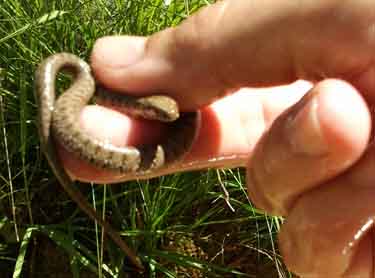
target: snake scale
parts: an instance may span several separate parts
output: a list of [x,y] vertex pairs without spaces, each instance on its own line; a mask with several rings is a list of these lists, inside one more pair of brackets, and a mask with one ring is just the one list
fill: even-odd
[[[200,124],[200,115],[198,111],[179,114],[177,103],[170,96],[155,95],[138,98],[115,92],[96,85],[89,65],[84,61],[71,53],[58,53],[44,59],[37,68],[35,76],[35,91],[38,108],[38,125],[41,145],[44,153],[55,175],[66,192],[89,217],[100,224],[115,243],[127,254],[134,265],[141,269],[143,268],[140,260],[130,248],[125,244],[116,230],[99,216],[80,192],[73,187],[73,181],[66,172],[58,156],[56,148],[56,141],[60,142],[67,150],[75,154],[80,158],[100,168],[118,172],[135,177],[146,177],[159,170],[167,168],[183,158],[189,151],[197,136]],[[134,117],[140,117],[150,120],[166,122],[168,126],[164,141],[153,145],[119,147],[104,141],[101,141],[91,137],[82,130],[79,123],[79,118],[83,108],[87,105],[94,96],[109,104],[119,107],[128,114]],[[73,81],[69,88],[56,98],[55,85],[57,76],[60,71],[66,71],[74,75]]]

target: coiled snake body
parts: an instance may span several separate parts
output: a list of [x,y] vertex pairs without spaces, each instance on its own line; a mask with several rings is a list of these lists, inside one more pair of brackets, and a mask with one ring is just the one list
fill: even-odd
[[[81,193],[73,188],[72,181],[65,171],[58,157],[54,140],[61,142],[67,150],[76,154],[81,158],[101,168],[128,174],[132,177],[146,177],[159,169],[166,168],[182,158],[189,152],[198,132],[200,117],[199,112],[190,112],[179,115],[178,106],[174,100],[166,96],[151,96],[139,98],[119,94],[96,87],[94,79],[91,74],[91,70],[88,64],[76,56],[68,53],[59,53],[49,57],[40,64],[35,74],[35,90],[38,107],[39,129],[41,145],[50,165],[63,188],[85,213],[102,225],[108,234],[130,258],[137,267],[142,268],[140,260],[125,244],[116,231],[95,212]],[[82,110],[96,93],[97,96],[127,111],[130,115],[158,121],[169,122],[165,141],[152,146],[120,147],[92,138],[83,131],[79,124],[79,117]],[[56,76],[62,70],[67,70],[74,74],[75,78],[70,87],[56,100],[55,93]]]

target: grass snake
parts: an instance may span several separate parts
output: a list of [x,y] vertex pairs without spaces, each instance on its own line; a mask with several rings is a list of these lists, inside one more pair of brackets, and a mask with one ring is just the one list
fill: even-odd
[[[58,53],[48,57],[39,64],[35,76],[35,90],[38,109],[38,125],[41,145],[44,153],[55,175],[66,192],[89,217],[98,222],[117,245],[127,254],[134,265],[141,269],[143,268],[140,260],[136,255],[123,241],[117,231],[97,214],[80,192],[73,187],[73,181],[66,172],[58,156],[56,148],[56,141],[60,142],[67,150],[75,154],[80,158],[100,168],[123,173],[135,178],[152,176],[158,170],[167,168],[183,158],[189,151],[197,136],[200,124],[200,112],[179,113],[178,105],[171,97],[162,95],[154,95],[143,97],[134,97],[109,90],[97,85],[91,73],[91,67],[84,61],[71,53]],[[79,118],[83,109],[91,100],[94,96],[100,98],[103,102],[119,107],[129,115],[168,123],[167,132],[163,141],[153,145],[118,147],[108,142],[98,140],[90,136],[81,128]],[[56,84],[57,74],[62,71],[67,71],[73,75],[73,80],[69,88],[56,97]]]

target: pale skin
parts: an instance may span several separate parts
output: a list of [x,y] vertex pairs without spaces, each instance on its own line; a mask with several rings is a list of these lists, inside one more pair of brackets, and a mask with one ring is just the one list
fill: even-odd
[[[91,62],[96,78],[109,87],[136,94],[166,92],[178,101],[182,110],[201,109],[203,118],[200,134],[192,151],[172,172],[213,167],[246,167],[249,196],[256,205],[272,214],[286,216],[286,221],[279,236],[279,244],[288,268],[303,277],[364,277],[374,277],[374,232],[372,221],[375,215],[375,149],[373,144],[369,144],[375,99],[375,5],[373,0],[324,0],[308,1],[272,0],[254,1],[232,0],[217,3],[194,14],[176,28],[164,30],[149,37],[105,37],[97,41],[92,52]],[[81,126],[95,137],[105,137],[120,146],[129,144],[146,143],[156,139],[162,132],[163,126],[134,120],[111,109],[99,106],[90,106],[82,112]],[[112,183],[123,179],[109,172],[99,171],[59,149],[66,168],[77,180]],[[311,82],[294,82],[303,78]]]

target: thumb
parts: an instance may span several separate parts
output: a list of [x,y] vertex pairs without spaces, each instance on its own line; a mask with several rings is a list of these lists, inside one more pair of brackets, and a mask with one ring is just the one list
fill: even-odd
[[[178,42],[171,42],[174,36],[170,28],[154,36],[148,37],[115,36],[109,37],[104,37],[98,40],[94,46],[91,58],[91,64],[96,78],[99,82],[107,87],[123,92],[130,92],[134,95],[160,94],[172,96],[179,104],[182,111],[191,111],[203,106],[210,104],[220,96],[224,96],[229,88],[222,81],[213,70],[215,67],[208,63],[210,56],[206,56],[204,61],[197,56],[192,49],[188,52],[184,51],[182,46],[170,46]],[[181,48],[181,53],[175,53],[175,57],[170,57],[176,48]]]
[[[243,18],[248,18],[249,13],[255,15],[260,14],[256,10],[276,8],[270,0],[256,7],[249,1],[235,1],[224,1],[205,7],[190,17],[177,27],[166,29],[149,37],[117,36],[103,37],[96,42],[93,48],[91,59],[92,67],[97,80],[107,87],[121,91],[142,95],[159,93],[171,95],[179,103],[181,110],[193,110],[209,104],[218,98],[240,87],[253,73],[248,73],[252,52],[257,49],[250,49],[248,45],[254,43],[252,39],[243,39],[249,35],[249,25],[256,24],[256,20],[243,25]],[[266,21],[265,16],[260,16],[257,20]],[[274,55],[281,60],[283,56]],[[242,71],[242,77],[237,73]],[[279,5],[281,10],[284,5]],[[275,58],[272,63],[274,66]]]
[[[373,44],[369,34],[374,21],[371,1],[327,1],[314,1],[302,0],[296,5],[287,0],[276,1],[272,0],[254,1],[233,0],[219,2],[202,9],[178,26],[156,33],[149,37],[133,37],[125,36],[105,37],[98,40],[94,46],[91,59],[93,69],[97,79],[106,86],[115,89],[144,95],[157,93],[168,94],[176,99],[182,110],[194,110],[210,103],[231,91],[246,86],[271,86],[290,83],[298,79],[316,80],[328,76],[345,79],[353,78],[353,74],[368,65],[373,55]],[[335,10],[335,17],[331,16]]]

